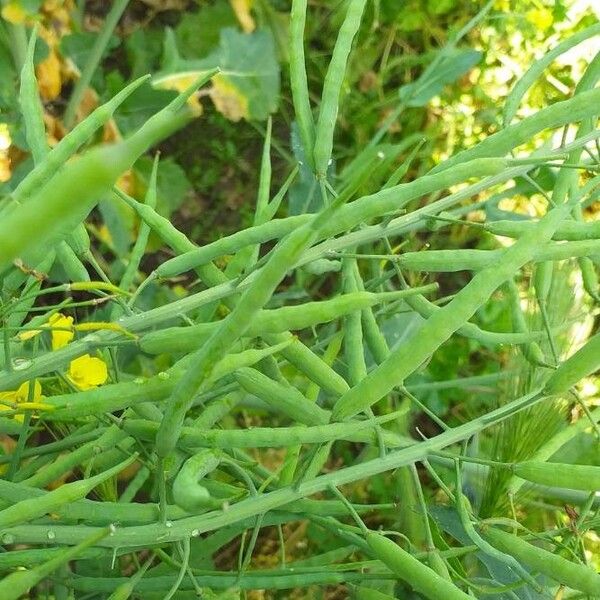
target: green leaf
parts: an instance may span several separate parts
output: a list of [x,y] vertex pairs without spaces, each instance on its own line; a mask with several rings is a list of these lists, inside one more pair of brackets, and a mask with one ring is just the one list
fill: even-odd
[[483,53],[473,50],[462,50],[456,49],[447,56],[433,69],[426,69],[422,76],[415,82],[401,87],[399,91],[399,97],[408,107],[423,107],[434,97],[440,94],[444,87],[456,81],[480,61]]
[[158,87],[179,89],[183,84],[198,77],[201,73],[217,66],[221,68],[221,73],[213,78],[213,86],[211,97],[217,109],[228,118],[235,121],[244,118],[248,120],[265,120],[271,112],[277,111],[280,85],[280,71],[275,55],[275,48],[273,38],[270,32],[261,30],[250,34],[244,34],[232,28],[226,28],[220,32],[220,40],[219,47],[203,60],[187,60],[181,57],[172,35],[167,31],[165,43],[164,69],[153,79],[153,84]]
[[125,39],[125,47],[127,54],[129,64],[131,68],[131,79],[135,79],[148,73],[155,71],[158,67],[162,51],[162,30],[150,29],[138,29]]
[[220,0],[213,5],[203,6],[196,12],[185,12],[175,30],[175,39],[181,56],[186,59],[196,59],[203,58],[210,54],[219,43],[219,35],[221,30],[227,27],[236,27],[237,21],[229,3],[225,0]]
[[[180,165],[175,162],[173,158],[168,157],[160,160],[157,176],[157,211],[162,215],[166,217],[179,208],[183,202],[187,193],[191,190],[192,186],[186,176],[185,172]],[[148,185],[153,164],[153,159],[145,155],[137,161],[135,167],[135,174],[137,179],[144,184],[144,188]]]
[[[97,33],[89,32],[77,32],[63,37],[60,42],[60,50],[62,55],[72,60],[81,72],[91,52]],[[110,37],[107,47],[107,53],[120,45],[120,39],[114,35]]]

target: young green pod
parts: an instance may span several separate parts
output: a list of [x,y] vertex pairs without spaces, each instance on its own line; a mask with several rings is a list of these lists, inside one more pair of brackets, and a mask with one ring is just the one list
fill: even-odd
[[310,401],[298,390],[290,386],[286,386],[271,379],[255,369],[244,367],[236,371],[235,377],[239,384],[248,392],[260,398],[279,412],[287,415],[295,421],[308,425],[322,425],[329,422],[329,412]]
[[382,592],[372,588],[360,587],[356,587],[353,591],[353,600],[394,600],[394,597]]
[[472,600],[472,597],[463,592],[452,583],[441,577],[434,571],[420,562],[409,553],[392,541],[378,533],[370,532],[365,539],[374,556],[381,561],[396,575],[425,597],[431,600]]
[[326,173],[333,146],[333,136],[337,117],[342,85],[345,74],[348,59],[354,38],[359,28],[365,6],[367,0],[351,0],[343,23],[340,29],[334,48],[330,64],[326,73],[318,119],[315,132],[314,163],[315,171],[318,177],[324,178]]
[[597,598],[600,591],[600,575],[587,566],[574,563],[555,553],[550,552],[538,546],[534,546],[519,537],[496,528],[489,528],[485,531],[485,535],[497,548],[510,555],[533,570],[543,574],[564,585]]
[[[267,310],[262,310],[257,313],[245,335],[251,338],[266,334],[284,333],[290,331],[297,331],[335,320],[353,312],[388,301],[392,301],[422,293],[426,293],[437,289],[435,283],[403,291],[393,292],[373,293],[361,291],[340,295],[328,300],[310,302],[295,306],[289,306]],[[141,350],[151,353],[177,353],[199,348],[218,326],[220,322],[209,322],[186,327],[174,327],[148,333],[140,340]]]
[[527,462],[515,463],[512,468],[515,475],[530,482],[549,486],[588,491],[596,491],[600,490],[600,467],[592,465],[567,464],[548,462],[526,461]]
[[9,527],[35,519],[54,511],[64,505],[84,497],[98,485],[117,474],[136,460],[138,455],[134,455],[109,470],[92,477],[66,484],[44,495],[24,500],[0,511],[0,527]]
[[[513,328],[517,332],[524,333],[528,333],[527,324],[520,304],[519,291],[513,279],[509,279],[506,286],[508,292],[509,306]],[[547,361],[539,345],[534,341],[529,343],[520,345],[521,351],[526,360],[535,366],[547,366]]]
[[172,486],[173,499],[176,504],[183,509],[192,513],[207,507],[211,505],[212,499],[210,494],[206,487],[201,485],[200,481],[220,465],[222,458],[222,454],[218,451],[207,449],[199,452],[188,459],[183,465],[176,476]]
[[48,561],[33,568],[16,571],[2,578],[0,582],[0,597],[4,600],[16,600],[20,598],[43,579],[49,576],[61,566],[76,558],[81,555],[84,550],[94,545],[107,536],[114,527],[105,528],[95,532],[80,543],[72,547],[60,550]]
[[600,334],[596,334],[586,342],[586,344],[560,365],[548,380],[544,388],[544,392],[549,395],[566,393],[572,387],[578,383],[581,379],[590,375],[600,368]]

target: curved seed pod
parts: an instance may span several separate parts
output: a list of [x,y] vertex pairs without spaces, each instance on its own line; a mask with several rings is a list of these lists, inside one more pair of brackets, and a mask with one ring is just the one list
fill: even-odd
[[211,505],[212,499],[210,494],[206,487],[202,486],[200,481],[220,465],[222,458],[222,454],[214,450],[202,450],[185,461],[174,480],[172,486],[173,500],[180,507],[187,511],[192,513]]
[[485,532],[485,536],[497,547],[504,552],[513,556],[522,563],[562,584],[595,597],[600,591],[600,575],[584,565],[574,563],[557,554],[548,551],[533,545],[514,535],[495,528],[488,528]]

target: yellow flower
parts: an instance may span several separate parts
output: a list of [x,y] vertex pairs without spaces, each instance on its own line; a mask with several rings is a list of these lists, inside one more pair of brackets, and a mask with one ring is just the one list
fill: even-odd
[[70,362],[69,371],[67,377],[75,386],[82,390],[91,389],[105,383],[108,377],[108,372],[106,363],[99,358],[90,356],[88,353]]
[[2,18],[9,22],[13,24],[22,24],[26,21],[28,14],[20,4],[20,3],[15,1],[11,1],[4,5],[1,11]]
[[[41,384],[35,379],[33,388],[32,397],[29,397],[30,391],[30,382],[23,383],[17,390],[0,392],[0,411],[13,409],[14,407],[9,404],[2,404],[3,399],[11,404],[29,402],[38,402],[42,397],[42,391]],[[23,422],[23,414],[13,415],[16,421]]]
[[49,318],[49,324],[52,328],[51,340],[52,350],[56,350],[65,346],[74,338],[74,331],[72,330],[73,318],[69,316],[66,316],[61,313],[56,313]]
[[534,9],[536,8],[529,10],[526,14],[526,19],[536,27],[539,29],[544,30],[548,29],[553,23],[554,20],[552,12],[546,8],[542,8]]

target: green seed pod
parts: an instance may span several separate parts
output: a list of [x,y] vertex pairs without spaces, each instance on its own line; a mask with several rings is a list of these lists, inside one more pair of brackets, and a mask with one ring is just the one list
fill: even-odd
[[379,591],[375,589],[363,587],[357,587],[353,589],[353,594],[352,598],[355,600],[394,600],[394,597]]
[[206,507],[211,505],[211,496],[206,487],[200,485],[200,481],[219,466],[223,456],[218,452],[213,450],[202,450],[188,459],[182,466],[173,483],[172,487],[173,499],[177,505],[189,512],[195,512]]
[[531,482],[543,485],[579,490],[590,491],[595,491],[600,490],[600,467],[591,465],[566,464],[560,463],[528,461],[514,464],[513,469],[516,476]]
[[571,588],[588,594],[596,598],[600,591],[600,575],[588,567],[583,565],[574,563],[557,554],[553,553],[531,544],[518,537],[495,528],[488,528],[485,533],[486,537],[497,547],[504,552],[513,556],[518,560],[532,569],[549,577],[558,582]]
[[374,556],[380,560],[400,578],[408,583],[413,589],[431,600],[472,600],[472,597],[463,592],[454,585],[423,564],[395,543],[382,535],[372,532],[367,535],[367,543]]
[[549,395],[565,393],[583,378],[588,376],[600,368],[600,334],[596,334],[595,336],[588,340],[584,346],[559,366],[559,368],[554,372],[545,385],[544,392]]

